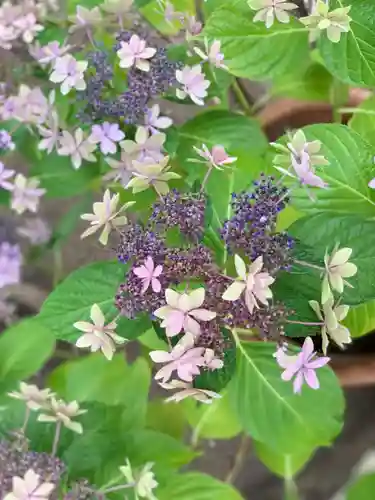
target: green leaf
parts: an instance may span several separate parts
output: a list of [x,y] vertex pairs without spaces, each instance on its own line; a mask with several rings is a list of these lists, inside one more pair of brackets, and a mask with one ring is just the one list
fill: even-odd
[[[374,229],[375,225],[374,221],[368,221],[356,215],[339,215],[326,212],[298,219],[289,229],[290,234],[312,248],[312,257],[323,259],[326,249],[331,251],[337,242],[342,247],[348,247],[354,249],[350,261],[357,265],[358,270],[356,275],[347,280],[354,288],[344,287],[343,302],[349,305],[357,305],[375,299],[375,269],[373,264],[375,256],[375,234]],[[319,275],[319,271],[315,274]]]
[[319,50],[326,66],[331,73],[337,78],[348,84],[371,87],[375,87],[375,61],[373,54],[375,47],[375,4],[370,0],[332,0],[330,3],[330,10],[350,5],[351,7],[349,14],[352,19],[349,33],[342,33],[338,43],[333,43],[327,38],[326,34],[322,34],[319,44]]
[[[148,1],[146,0],[137,0],[142,16],[153,26],[160,32],[167,35],[177,34],[181,29],[181,23],[177,20],[169,24],[165,19],[164,13],[159,1],[155,0]],[[175,11],[181,12],[192,15],[195,13],[195,7],[194,0],[173,0],[169,3],[173,4]]]
[[[73,272],[51,293],[44,303],[38,316],[43,324],[50,328],[57,338],[71,342],[75,342],[81,333],[72,326],[77,321],[90,321],[90,311],[93,304],[98,304],[109,322],[118,315],[118,311],[114,305],[114,299],[119,285],[125,278],[126,267],[118,262],[110,261],[92,263]],[[150,328],[151,324],[148,316],[142,316],[133,320],[122,318],[118,321],[117,333],[129,339],[135,338]]]
[[174,404],[166,404],[164,399],[155,399],[149,402],[147,409],[146,427],[155,431],[161,432],[181,441],[183,440],[186,423],[186,419],[182,405]]
[[126,438],[129,460],[136,466],[142,466],[147,462],[153,462],[159,465],[163,465],[173,468],[178,468],[188,463],[200,454],[190,449],[181,442],[168,435],[149,429],[145,429],[139,431],[127,433]]
[[229,382],[233,376],[236,368],[236,347],[229,331],[225,329],[222,329],[222,334],[227,346],[225,349],[223,360],[224,365],[222,369],[202,371],[194,380],[194,387],[211,390],[215,392],[220,392]]
[[192,443],[196,445],[199,439],[229,439],[234,437],[241,432],[241,426],[229,403],[228,393],[223,391],[221,399],[216,399],[209,405],[200,405],[192,400],[185,400],[183,404],[184,410],[189,423],[193,429]]
[[307,68],[304,72],[298,75],[288,73],[278,78],[274,79],[272,83],[271,94],[273,96],[279,96],[301,100],[316,101],[324,101],[329,102],[331,95],[331,88],[333,80],[332,76],[321,64],[313,62]]
[[360,476],[349,488],[347,494],[346,500],[373,500],[374,496],[375,486],[375,473],[368,473]]
[[297,208],[309,214],[324,211],[342,213],[355,213],[367,216],[375,216],[375,192],[368,187],[368,182],[374,177],[375,171],[372,161],[375,151],[361,136],[346,126],[337,124],[318,124],[302,128],[308,141],[318,140],[322,142],[321,152],[331,164],[318,169],[318,173],[329,185],[327,189],[314,189],[314,195],[316,199],[313,203],[305,190],[301,188],[293,190],[293,203]]
[[68,14],[75,14],[77,5],[79,5],[86,8],[91,9],[102,4],[102,0],[68,0],[67,4],[68,10]]
[[350,308],[349,312],[347,316],[342,323],[349,329],[352,337],[355,338],[371,333],[375,330],[375,301],[370,301],[359,306]]
[[315,449],[308,450],[295,454],[283,454],[277,453],[271,448],[260,442],[254,441],[253,443],[256,455],[263,463],[269,469],[276,475],[286,478],[291,478],[302,469],[310,458],[314,450]]
[[1,334],[0,341],[0,394],[11,389],[21,380],[26,379],[37,372],[40,369],[53,353],[55,343],[53,334],[36,319],[27,319],[10,327]]
[[82,166],[77,170],[74,169],[71,163],[70,157],[62,156],[58,156],[55,152],[44,157],[32,165],[30,176],[37,176],[41,182],[41,186],[47,190],[46,196],[52,198],[61,198],[73,196],[77,194],[81,194],[91,189],[91,186],[94,179],[99,176],[99,170],[98,163],[83,162]]
[[221,48],[225,56],[225,61],[231,73],[237,76],[259,80],[269,79],[292,72],[301,72],[309,60],[308,41],[308,31],[297,21],[292,19],[289,24],[276,23],[268,30],[263,23],[253,23],[254,13],[245,2],[231,2],[216,10],[211,14],[202,34],[212,41],[217,40],[221,42]]
[[94,354],[60,365],[49,375],[49,387],[54,390],[63,398],[67,400],[76,400],[80,402],[92,401],[110,405],[120,405],[127,409],[126,415],[128,426],[137,427],[144,425],[146,417],[148,395],[151,378],[150,370],[146,361],[141,358],[131,365],[127,364],[123,354],[116,354],[110,362],[101,354]]
[[[193,146],[201,148],[203,143],[210,148],[215,145],[220,144],[224,146],[229,152],[238,151],[250,153],[253,155],[264,155],[268,147],[268,142],[266,137],[262,131],[259,123],[255,120],[239,114],[223,110],[211,110],[200,114],[188,121],[182,126],[179,129],[180,142],[177,151],[178,158],[182,160],[185,167],[189,169],[193,168],[194,164],[186,160],[192,158],[200,159],[193,149]],[[203,164],[197,168],[204,171]]]
[[[53,41],[57,41],[61,44],[63,43],[66,37],[66,28],[63,28],[55,24],[47,22],[44,26],[44,30],[38,33],[37,39],[39,43],[43,46],[48,44],[48,43]],[[80,2],[81,6],[83,4]]]
[[373,146],[375,146],[375,97],[372,97],[362,102],[358,107],[353,110],[353,116],[349,122],[349,127],[363,137],[367,142]]
[[172,476],[167,483],[165,487],[159,489],[157,493],[159,500],[169,500],[173,499],[184,500],[242,500],[240,493],[229,484],[225,483],[205,474],[197,473],[193,472]]
[[256,342],[252,343],[238,342],[238,366],[236,374],[228,387],[230,397],[240,422],[252,438],[263,443],[278,453],[285,454],[298,454],[319,446],[328,446],[341,430],[344,407],[344,398],[338,382],[330,368],[324,367],[318,370],[318,376],[320,383],[320,389],[315,391],[305,385],[300,395],[293,394],[292,382],[286,382],[281,379],[282,370],[278,365],[273,355],[276,349],[276,344]]

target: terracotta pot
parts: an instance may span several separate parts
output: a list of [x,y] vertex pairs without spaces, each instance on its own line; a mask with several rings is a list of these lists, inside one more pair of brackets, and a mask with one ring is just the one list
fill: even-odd
[[[317,102],[299,101],[291,99],[280,99],[270,103],[258,113],[258,118],[270,141],[273,141],[285,133],[286,130],[295,129],[311,124],[318,123],[329,123],[333,121],[333,112],[332,107],[329,103],[323,102]],[[370,385],[375,384],[375,353],[373,354],[362,354],[344,355],[336,354],[332,356],[332,366],[343,387],[350,387]],[[347,107],[355,107],[372,94],[368,91],[363,89],[351,89],[349,95],[349,99]],[[343,123],[347,122],[350,116],[343,116]]]

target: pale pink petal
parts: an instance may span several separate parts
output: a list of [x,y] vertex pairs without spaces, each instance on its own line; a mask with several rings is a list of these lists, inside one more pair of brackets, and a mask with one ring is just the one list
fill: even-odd
[[194,317],[196,319],[202,321],[210,321],[216,317],[216,312],[214,312],[204,309],[194,309],[189,312],[189,315]]
[[301,392],[301,390],[303,383],[303,374],[302,372],[298,372],[295,379],[293,383],[293,389],[295,394],[297,394]]
[[319,389],[320,386],[318,378],[314,370],[312,369],[306,369],[303,373],[304,377],[306,382],[309,386],[310,387],[315,390]]

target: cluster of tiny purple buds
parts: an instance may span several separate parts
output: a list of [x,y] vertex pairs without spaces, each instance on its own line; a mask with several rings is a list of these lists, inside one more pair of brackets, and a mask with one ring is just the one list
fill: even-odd
[[254,182],[254,189],[252,193],[245,192],[237,194],[232,194],[232,206],[233,216],[228,220],[224,222],[221,232],[221,236],[230,254],[241,250],[253,261],[262,254],[264,261],[264,267],[270,272],[274,273],[281,269],[289,269],[291,262],[291,251],[294,245],[294,240],[287,233],[276,233],[276,223],[278,213],[283,210],[289,201],[288,190],[284,187],[275,183],[273,177],[268,177],[262,174],[260,180]]
[[154,204],[151,219],[156,225],[160,225],[169,228],[179,227],[182,234],[188,239],[194,242],[199,241],[203,235],[205,219],[206,201],[204,193],[181,193],[175,189],[162,197],[160,201]]
[[[110,54],[103,50],[96,50],[88,54],[89,68],[93,68],[93,74],[88,74],[86,80],[87,88],[81,92],[77,92],[78,99],[84,102],[84,108],[79,112],[78,117],[89,123],[98,120],[106,120],[123,118],[126,124],[142,124],[147,111],[149,101],[167,91],[175,82],[175,70],[181,67],[180,63],[169,60],[165,48],[159,48],[150,60],[150,69],[146,72],[133,67],[128,72],[127,80],[128,88],[125,92],[113,97],[106,96],[106,92],[110,90],[108,83],[113,77],[113,68],[110,62]],[[117,51],[120,47],[122,42],[128,42],[134,33],[127,31],[122,31],[117,35],[113,50]]]

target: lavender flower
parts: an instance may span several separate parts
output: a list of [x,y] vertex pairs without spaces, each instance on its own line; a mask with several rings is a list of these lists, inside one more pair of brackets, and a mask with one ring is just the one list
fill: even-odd
[[42,151],[46,150],[49,155],[56,146],[60,138],[60,131],[57,112],[53,110],[47,118],[45,125],[39,125],[38,128],[39,134],[43,137],[38,145],[38,149]]
[[9,180],[10,178],[14,176],[15,171],[14,170],[6,169],[5,165],[1,162],[0,163],[0,187],[9,191],[13,190],[13,185]]
[[166,129],[170,127],[173,123],[172,119],[168,118],[169,117],[160,116],[160,107],[157,103],[147,110],[145,117],[145,126],[148,131],[152,134],[156,134],[160,133],[160,129]]
[[206,53],[199,48],[195,47],[194,50],[197,55],[203,59],[203,61],[207,61],[215,67],[223,69],[228,69],[224,62],[224,54],[220,52],[221,45],[220,41],[216,40],[212,43],[211,47],[209,47],[206,39]]
[[205,365],[205,361],[203,356],[204,352],[203,348],[186,347],[184,348],[178,345],[170,352],[160,351],[154,351],[150,352],[150,356],[153,361],[157,363],[168,363],[155,374],[155,380],[162,380],[162,384],[168,382],[171,377],[173,372],[176,371],[179,378],[186,382],[192,382],[194,376],[199,375],[201,367]]
[[214,145],[210,151],[206,145],[202,144],[201,150],[193,145],[193,148],[200,157],[204,159],[204,161],[196,159],[189,159],[189,161],[197,163],[207,163],[209,167],[213,167],[219,170],[223,170],[225,166],[233,163],[238,159],[235,157],[231,157],[226,153],[225,148],[221,145]]
[[0,150],[11,150],[11,151],[15,149],[15,145],[10,134],[5,130],[1,128],[0,133]]
[[136,160],[143,163],[155,163],[160,161],[165,157],[161,151],[161,150],[166,138],[165,134],[160,133],[149,136],[147,129],[144,127],[138,127],[135,136],[135,140],[125,140],[120,143],[121,148],[127,153],[131,160]]
[[37,23],[37,19],[33,13],[28,13],[24,15],[19,17],[13,22],[13,26],[16,27],[24,42],[30,44],[38,33],[39,32],[44,30],[43,26]]
[[21,277],[21,273],[22,257],[20,249],[18,245],[12,245],[8,242],[0,243],[0,289],[7,285],[16,284],[20,282]]
[[105,155],[110,154],[115,154],[117,149],[116,143],[124,139],[125,135],[119,128],[119,125],[114,123],[105,122],[101,125],[93,125],[91,134],[87,140],[95,144],[99,143],[101,152]]
[[145,293],[151,284],[152,289],[155,293],[159,293],[161,290],[161,284],[158,278],[161,275],[163,267],[159,265],[155,267],[154,262],[151,256],[148,256],[143,265],[133,268],[133,273],[137,276],[142,279],[142,288],[141,293]]
[[167,390],[178,389],[179,391],[174,394],[166,399],[165,402],[173,402],[177,403],[187,398],[192,398],[202,403],[207,404],[211,404],[215,398],[220,400],[221,396],[213,391],[195,388],[193,386],[191,383],[184,382],[180,380],[173,380],[167,383],[160,383],[160,386]]
[[304,342],[301,352],[295,356],[289,356],[282,351],[275,357],[278,363],[284,370],[282,377],[283,381],[288,381],[295,377],[293,385],[294,393],[300,393],[304,380],[308,386],[315,390],[319,388],[319,381],[316,375],[315,370],[324,366],[329,362],[330,358],[324,357],[316,358],[316,354],[314,351],[314,345],[311,338],[307,337]]
[[289,23],[290,19],[288,11],[297,9],[298,7],[293,3],[286,0],[248,0],[248,4],[251,9],[258,11],[254,17],[254,22],[260,21],[265,22],[266,27],[269,28],[273,25],[275,17],[280,23]]
[[31,54],[41,65],[54,64],[56,60],[64,55],[72,48],[68,45],[62,45],[60,48],[60,43],[57,41],[52,41],[47,44],[43,46],[37,45],[29,49]]
[[88,61],[77,61],[71,54],[67,54],[56,59],[53,70],[50,76],[50,81],[57,83],[61,83],[60,89],[62,94],[65,95],[69,93],[71,89],[83,90],[86,89],[86,84],[84,78],[84,71],[87,69]]
[[43,219],[37,218],[33,218],[31,219],[26,219],[23,226],[17,228],[17,233],[21,236],[27,238],[31,244],[36,245],[42,245],[46,243],[50,240],[51,236],[51,230],[47,223]]

